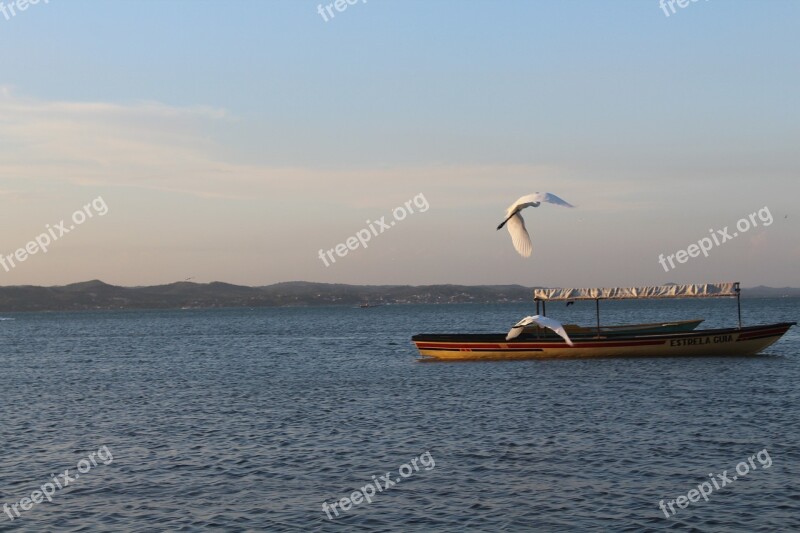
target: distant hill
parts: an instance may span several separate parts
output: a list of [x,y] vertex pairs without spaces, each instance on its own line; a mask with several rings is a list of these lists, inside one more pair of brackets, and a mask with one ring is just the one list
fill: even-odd
[[742,288],[742,296],[745,297],[771,298],[794,297],[800,297],[800,288],[792,288],[788,287],[780,288],[776,288],[760,285],[753,288]]
[[[367,303],[371,305],[388,304],[496,303],[531,302],[533,288],[519,285],[489,285],[485,286],[435,285],[416,286],[398,285],[368,286],[303,282],[287,282],[261,287],[240,286],[219,282],[204,284],[181,282],[164,285],[144,287],[122,287],[110,285],[98,280],[94,280],[63,286],[50,287],[28,286],[0,287],[0,312],[135,309],[166,309],[189,308],[309,306],[342,305],[354,306]],[[800,288],[775,288],[759,286],[751,289],[742,289],[742,297],[800,297]]]
[[51,287],[23,286],[0,287],[0,311],[53,311],[76,310],[196,308],[305,306],[378,304],[523,302],[531,300],[532,289],[517,285],[499,286],[464,286],[452,285],[406,286],[395,285],[379,286],[364,286],[302,282],[288,282],[260,287],[241,286],[218,282],[204,284],[181,282],[166,285],[143,287],[121,287],[110,285],[98,280],[93,280],[64,286]]

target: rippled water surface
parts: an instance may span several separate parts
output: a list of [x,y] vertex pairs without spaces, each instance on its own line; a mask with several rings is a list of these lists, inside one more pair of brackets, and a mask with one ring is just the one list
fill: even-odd
[[[0,504],[14,504],[68,468],[73,476],[80,461],[105,446],[82,476],[11,521],[7,513],[0,514],[0,531],[580,531],[694,530],[699,531],[791,531],[800,529],[800,334],[796,327],[762,356],[743,358],[587,360],[420,364],[409,337],[418,332],[501,332],[532,311],[530,305],[456,305],[452,306],[394,306],[365,309],[341,308],[10,314],[0,321],[2,384],[0,396]],[[736,325],[735,301],[681,301],[604,303],[604,322],[615,323],[706,317],[708,327]],[[747,474],[666,519],[657,504],[686,494],[714,473],[734,475],[737,464],[765,449],[772,464],[768,469],[757,458]],[[399,467],[429,451],[431,460],[400,482],[329,521],[321,505],[338,501],[388,472],[397,479]],[[745,325],[800,319],[800,300],[742,300]],[[593,323],[593,303],[548,307],[548,314],[565,322]]]

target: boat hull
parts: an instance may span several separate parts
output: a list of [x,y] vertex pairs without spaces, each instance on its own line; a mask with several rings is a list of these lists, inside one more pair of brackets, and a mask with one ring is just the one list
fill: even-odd
[[770,325],[685,332],[574,339],[574,346],[570,346],[560,339],[537,339],[528,335],[509,341],[505,341],[505,334],[424,334],[413,336],[412,340],[423,358],[442,360],[494,360],[627,357],[688,357],[711,356],[744,356],[757,354],[778,340],[794,323],[779,323]]

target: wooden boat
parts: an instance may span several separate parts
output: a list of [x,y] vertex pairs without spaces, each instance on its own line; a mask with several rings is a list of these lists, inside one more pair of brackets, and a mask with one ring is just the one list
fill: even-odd
[[574,339],[572,347],[559,338],[537,339],[525,334],[510,341],[505,341],[505,334],[485,334],[415,335],[412,340],[423,357],[448,360],[567,358],[610,357],[725,356],[755,355],[775,342],[796,322],[738,328],[727,328],[678,333],[646,334],[635,334],[612,337],[582,338]]
[[[422,358],[444,360],[471,360],[626,357],[738,356],[755,355],[781,338],[795,322],[789,322],[746,327],[742,327],[739,294],[739,282],[735,283],[604,289],[543,289],[535,291],[534,298],[537,304],[555,300],[595,299],[597,311],[597,327],[593,328],[595,335],[578,335],[570,346],[559,337],[546,337],[526,331],[516,338],[509,341],[504,333],[490,334],[417,334],[412,339]],[[603,299],[660,298],[683,298],[687,297],[736,297],[739,314],[739,327],[691,331],[653,332],[630,331],[610,334],[599,323],[599,301]]]

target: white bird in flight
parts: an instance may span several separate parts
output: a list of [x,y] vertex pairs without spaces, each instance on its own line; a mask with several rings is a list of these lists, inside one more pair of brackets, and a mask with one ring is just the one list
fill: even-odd
[[552,193],[541,193],[537,192],[532,194],[521,197],[512,204],[506,211],[506,217],[504,221],[498,225],[497,230],[501,229],[506,224],[514,246],[518,253],[524,257],[530,257],[532,250],[532,244],[523,219],[520,213],[521,210],[527,207],[538,207],[541,202],[545,202],[568,207],[575,207]]
[[523,331],[525,327],[531,324],[536,324],[550,329],[562,337],[569,346],[573,346],[573,343],[567,334],[562,324],[556,320],[546,317],[538,315],[526,317],[513,326],[506,336],[506,340],[511,340],[519,336]]

